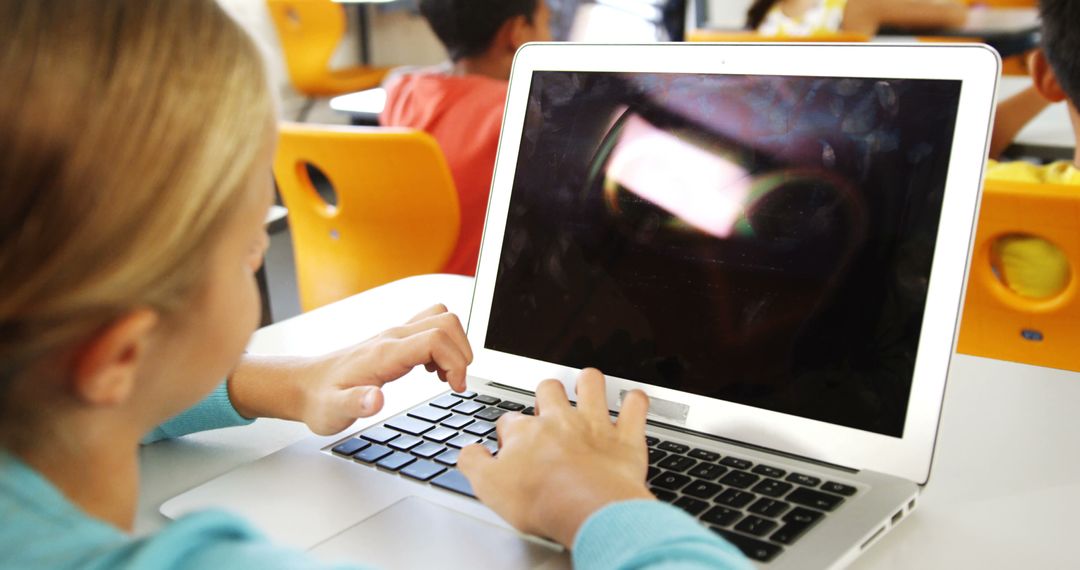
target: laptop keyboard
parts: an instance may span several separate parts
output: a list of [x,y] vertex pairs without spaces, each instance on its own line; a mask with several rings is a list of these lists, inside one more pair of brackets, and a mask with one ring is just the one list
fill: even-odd
[[[751,559],[770,562],[858,491],[854,486],[718,453],[647,435],[648,457],[648,486],[657,498],[681,508],[730,541]],[[532,415],[532,406],[472,392],[446,394],[366,430],[332,448],[333,454],[474,498],[475,494],[466,478],[456,468],[458,455],[463,447],[479,442],[495,454],[498,450],[495,421],[510,410]]]

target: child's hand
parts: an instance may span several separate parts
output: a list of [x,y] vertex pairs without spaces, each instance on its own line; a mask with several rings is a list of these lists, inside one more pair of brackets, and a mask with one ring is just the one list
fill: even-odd
[[496,458],[480,445],[467,446],[460,454],[458,466],[470,481],[478,498],[523,532],[551,538],[570,548],[579,528],[590,515],[608,504],[629,499],[655,499],[646,487],[647,455],[644,430],[648,401],[644,393],[636,390],[626,395],[617,422],[613,423],[607,409],[603,376],[598,370],[586,369],[577,379],[578,407],[571,407],[561,384],[553,379],[542,382],[536,391],[536,418],[514,413],[503,415],[496,424],[501,448]]
[[330,435],[348,428],[356,419],[376,414],[384,406],[380,386],[404,376],[418,365],[423,365],[456,391],[464,391],[466,383],[466,368],[473,357],[465,332],[458,318],[442,305],[436,305],[417,315],[405,324],[388,330],[362,343],[315,358],[247,358],[229,380],[230,399],[239,413],[246,417],[273,417],[303,421],[315,434]]

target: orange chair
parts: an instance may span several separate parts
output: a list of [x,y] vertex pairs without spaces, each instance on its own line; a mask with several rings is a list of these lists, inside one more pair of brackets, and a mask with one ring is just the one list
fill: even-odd
[[[446,265],[458,239],[460,220],[458,200],[449,169],[435,140],[425,133],[408,129],[322,126],[283,123],[274,164],[274,176],[288,211],[301,307],[306,311],[406,276],[438,272]],[[309,174],[308,164],[317,168],[328,178],[336,195],[336,205],[328,204],[318,193]]]
[[785,36],[765,35],[749,31],[725,30],[695,29],[686,31],[686,41],[693,42],[727,42],[736,43],[759,42],[848,42],[853,43],[866,42],[870,40],[870,36],[864,34],[844,32],[840,32],[825,34],[816,34],[808,36]]
[[[957,350],[961,353],[1056,368],[1080,371],[1080,299],[1077,294],[1080,253],[1080,187],[989,181],[984,188]],[[1063,291],[1049,299],[1033,299],[1017,295],[996,277],[991,266],[991,248],[999,237],[1017,233],[1038,236],[1056,245],[1072,263],[1070,279]]]
[[344,7],[329,0],[268,0],[268,7],[282,45],[290,79],[297,91],[309,97],[325,97],[377,87],[388,72],[388,68],[357,66],[336,70],[330,69],[329,62],[346,32],[346,18]]

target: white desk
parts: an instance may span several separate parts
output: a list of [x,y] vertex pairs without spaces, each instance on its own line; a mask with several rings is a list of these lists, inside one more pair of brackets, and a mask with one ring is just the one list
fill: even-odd
[[[1073,158],[1075,150],[1075,136],[1072,129],[1067,106],[1063,101],[1051,105],[1031,121],[1018,133],[1010,150],[1022,155],[1056,160]],[[999,84],[998,99],[1000,101],[1026,88],[1031,85],[1031,79],[1026,77],[1012,76],[1005,76]]]
[[[861,569],[1006,568],[1080,568],[1080,550],[1072,547],[1080,526],[1080,374],[959,355],[953,359],[932,479],[915,513],[861,557],[853,567]],[[349,344],[402,321],[433,303],[443,302],[464,318],[468,314],[472,280],[457,276],[437,275],[407,278],[257,331],[250,345],[251,352],[274,354],[315,354]],[[259,420],[254,425],[193,435],[148,446],[142,452],[143,483],[135,531],[144,533],[159,528],[165,521],[156,508],[168,498],[224,472],[297,441],[306,435],[304,427],[279,421]],[[414,374],[387,386],[385,417],[405,407],[418,394],[436,394],[445,388],[424,374]]]

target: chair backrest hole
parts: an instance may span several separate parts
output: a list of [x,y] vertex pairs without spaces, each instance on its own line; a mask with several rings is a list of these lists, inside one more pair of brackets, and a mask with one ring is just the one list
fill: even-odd
[[991,252],[991,266],[994,275],[1001,283],[1020,296],[1032,299],[1044,300],[1058,296],[1065,290],[1071,280],[1072,274],[1069,259],[1059,247],[1042,237],[1025,233],[1011,233],[998,238],[993,242]]
[[336,208],[338,204],[338,198],[337,193],[333,185],[323,171],[313,164],[306,162],[304,164],[305,171],[315,190],[327,205]]
[[336,229],[331,229],[329,233],[331,239],[335,240],[339,240],[340,238],[340,232]]

